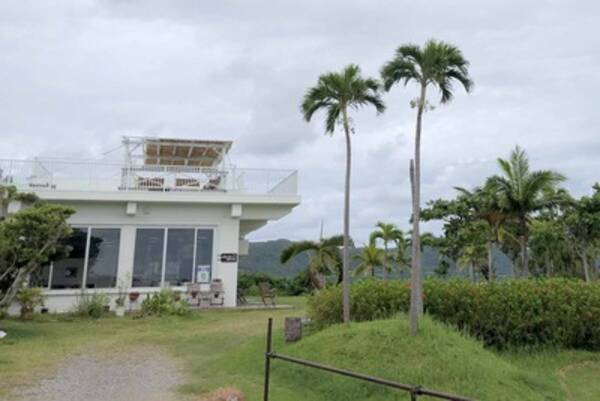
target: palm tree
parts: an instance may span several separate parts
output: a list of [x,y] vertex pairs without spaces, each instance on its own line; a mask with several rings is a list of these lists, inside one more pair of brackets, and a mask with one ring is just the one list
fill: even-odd
[[490,177],[486,185],[492,190],[497,192],[501,208],[512,216],[518,221],[521,264],[525,278],[529,276],[529,269],[528,246],[530,218],[533,213],[551,207],[563,199],[559,192],[555,192],[556,185],[566,179],[562,174],[547,170],[530,171],[529,162],[526,152],[518,146],[511,152],[509,159],[497,159],[502,174]]
[[374,106],[378,113],[385,111],[385,106],[380,96],[380,85],[375,79],[363,78],[357,65],[348,65],[340,73],[333,72],[327,73],[320,76],[316,85],[308,90],[304,97],[301,107],[305,120],[309,122],[317,111],[322,110],[326,111],[325,126],[326,133],[333,134],[337,125],[341,125],[345,135],[346,143],[346,160],[344,206],[343,229],[344,240],[343,249],[343,321],[348,324],[350,318],[350,297],[349,293],[350,279],[349,273],[350,263],[350,237],[349,232],[350,216],[351,137],[355,130],[351,126],[351,120],[348,114],[349,110],[356,110],[366,106]]
[[355,258],[359,263],[354,272],[355,275],[369,273],[373,274],[376,268],[380,267],[384,267],[386,260],[384,251],[376,246],[377,245],[371,243],[371,244],[363,246],[361,253],[355,256]]
[[375,244],[378,239],[382,240],[384,247],[384,253],[383,278],[387,280],[387,273],[392,271],[392,265],[393,261],[389,252],[389,248],[388,244],[392,242],[397,244],[404,241],[404,235],[401,230],[391,223],[386,223],[379,221],[376,225],[377,229],[370,234],[369,241],[370,244]]
[[421,270],[421,260],[419,239],[421,166],[420,152],[421,140],[422,116],[427,104],[426,92],[429,86],[436,87],[441,93],[441,103],[448,103],[453,97],[453,81],[458,81],[468,93],[472,87],[472,82],[468,73],[468,62],[463,56],[461,51],[456,47],[440,41],[429,40],[422,49],[417,45],[410,44],[399,47],[396,51],[395,57],[383,66],[381,73],[385,90],[389,91],[395,84],[414,82],[420,87],[420,94],[416,102],[411,102],[417,109],[414,158],[410,163],[410,172],[412,203],[412,233],[413,237],[412,246],[411,298],[410,315],[410,329],[412,334],[416,334],[418,327],[418,321],[423,312]]
[[310,253],[307,271],[309,277],[314,288],[319,289],[322,287],[322,280],[319,279],[324,275],[335,274],[338,285],[342,281],[341,268],[341,258],[339,249],[344,244],[344,239],[342,235],[338,235],[323,239],[317,242],[313,241],[305,241],[295,242],[283,250],[280,256],[280,260],[283,265],[295,256],[304,252]]

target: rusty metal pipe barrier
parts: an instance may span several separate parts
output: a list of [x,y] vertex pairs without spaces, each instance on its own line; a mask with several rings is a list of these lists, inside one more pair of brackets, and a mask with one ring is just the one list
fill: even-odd
[[272,346],[272,329],[273,321],[270,317],[268,320],[267,339],[265,359],[264,401],[269,401],[269,394],[271,370],[271,360],[278,360],[287,362],[332,373],[351,378],[407,392],[409,393],[412,401],[417,401],[419,396],[427,396],[449,401],[477,401],[472,399],[461,396],[449,394],[417,386],[399,383],[393,381],[380,378],[333,367],[319,363],[298,358],[279,354],[273,351]]

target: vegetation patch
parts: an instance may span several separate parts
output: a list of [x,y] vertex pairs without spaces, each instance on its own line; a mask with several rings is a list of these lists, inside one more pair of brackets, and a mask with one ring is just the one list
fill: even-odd
[[[422,332],[418,337],[410,336],[407,319],[403,318],[363,323],[353,323],[349,327],[337,325],[312,335],[301,342],[285,348],[282,352],[307,359],[412,385],[420,385],[437,390],[488,401],[529,400],[560,400],[562,391],[559,383],[554,377],[536,374],[509,362],[493,352],[485,349],[482,344],[459,333],[450,327],[427,318],[423,319],[421,328]],[[405,393],[308,369],[275,362],[273,378],[274,382],[302,383],[303,393],[309,400],[313,392],[321,395],[323,399],[373,400],[408,399]]]
[[[465,280],[454,280],[444,281],[430,279],[424,283],[424,302],[426,312],[436,319],[451,324],[481,340],[486,344],[500,349],[522,347],[556,346],[568,348],[600,349],[600,285],[565,279],[513,280],[473,284]],[[363,280],[352,285],[352,317],[355,322],[387,318],[399,312],[407,312],[410,302],[410,288],[408,282],[394,281]],[[322,327],[341,322],[341,288],[333,287],[315,294],[309,301],[309,314],[318,327]]]

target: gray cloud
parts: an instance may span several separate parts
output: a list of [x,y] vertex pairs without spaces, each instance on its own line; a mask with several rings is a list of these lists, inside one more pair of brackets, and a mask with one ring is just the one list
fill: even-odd
[[[600,179],[600,116],[597,112],[600,89],[600,37],[596,20],[600,7],[596,1],[547,1],[531,3],[516,1],[473,2],[464,0],[426,2],[384,1],[374,4],[366,1],[240,2],[157,1],[73,1],[52,2],[18,1],[0,3],[0,157],[29,157],[39,155],[63,157],[98,157],[119,145],[120,136],[153,134],[235,140],[231,159],[240,166],[299,168],[303,203],[291,215],[256,232],[251,238],[315,238],[324,219],[326,235],[341,231],[344,148],[342,135],[326,136],[320,119],[308,124],[303,121],[298,108],[303,92],[325,71],[336,70],[351,62],[360,64],[365,74],[374,76],[400,43],[421,43],[433,36],[459,45],[469,60],[476,87],[471,96],[457,91],[456,100],[425,115],[423,145],[423,199],[452,195],[454,185],[474,186],[496,171],[495,161],[518,143],[529,151],[534,167],[556,169],[570,177],[566,186],[578,195],[589,192],[591,184]],[[407,229],[410,201],[407,169],[412,150],[415,112],[408,105],[417,92],[411,87],[397,88],[385,96],[389,111],[379,117],[370,109],[354,114],[357,134],[353,137],[352,234],[362,243],[376,220],[394,221]]]

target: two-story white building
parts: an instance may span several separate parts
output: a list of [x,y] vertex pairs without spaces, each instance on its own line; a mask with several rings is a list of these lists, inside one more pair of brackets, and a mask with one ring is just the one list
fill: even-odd
[[[246,235],[267,223],[285,216],[300,202],[297,187],[297,172],[293,170],[252,169],[238,168],[227,162],[227,154],[233,144],[228,141],[186,140],[148,137],[126,137],[123,141],[125,160],[121,163],[45,159],[0,161],[0,185],[15,185],[19,191],[36,193],[41,199],[74,207],[76,212],[69,221],[75,231],[69,241],[72,248],[69,256],[52,262],[34,280],[46,289],[46,305],[50,312],[65,312],[73,309],[83,290],[87,293],[103,292],[114,300],[120,286],[141,294],[140,300],[131,302],[130,308],[138,307],[145,294],[167,287],[184,290],[187,283],[207,285],[214,279],[221,279],[224,289],[224,306],[236,306],[238,258],[249,250]],[[12,205],[13,212],[19,205]]]

